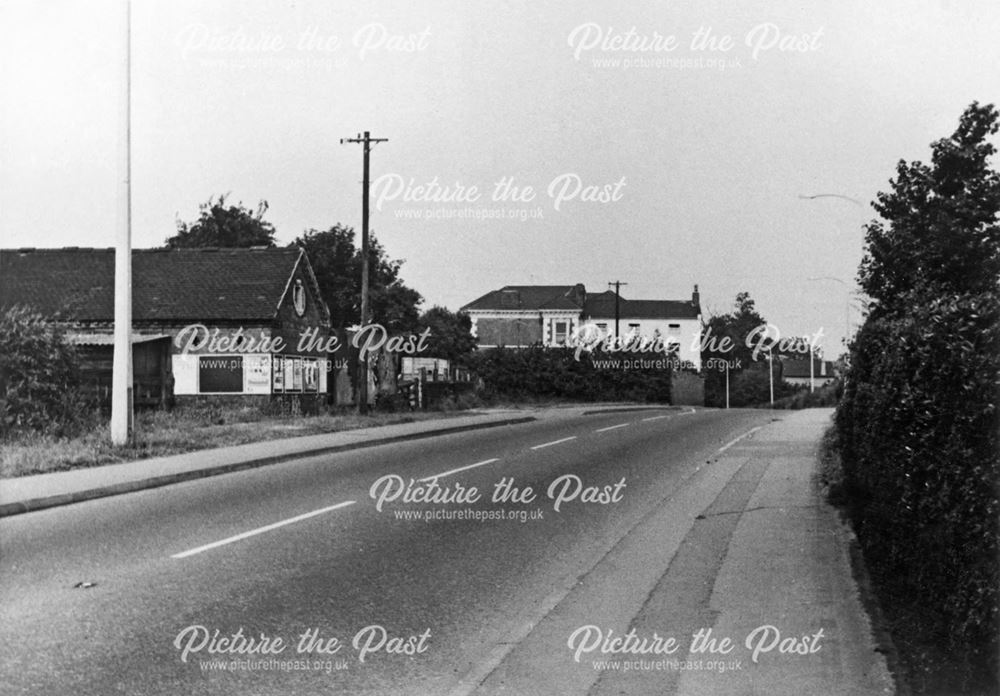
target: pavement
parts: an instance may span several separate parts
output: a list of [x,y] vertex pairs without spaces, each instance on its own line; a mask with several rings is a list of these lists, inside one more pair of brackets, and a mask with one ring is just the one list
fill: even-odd
[[[732,525],[731,535],[704,613],[716,635],[746,636],[744,646],[752,659],[744,661],[744,672],[732,671],[712,675],[694,671],[683,674],[678,690],[679,694],[765,694],[772,696],[807,694],[895,694],[895,686],[884,655],[890,646],[876,645],[871,620],[865,609],[852,570],[850,550],[855,538],[836,510],[823,500],[818,480],[818,442],[831,421],[832,409],[810,409],[790,413],[727,450],[718,462],[740,467],[725,489],[702,514],[693,532],[711,524]],[[669,583],[662,583],[651,604],[663,608]],[[816,653],[799,654],[807,648]]]

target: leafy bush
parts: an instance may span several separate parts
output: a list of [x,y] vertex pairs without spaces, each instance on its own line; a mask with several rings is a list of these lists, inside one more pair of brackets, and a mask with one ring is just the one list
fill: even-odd
[[872,572],[911,597],[940,611],[956,648],[978,652],[981,658],[995,654],[998,589],[1000,582],[997,560],[998,480],[998,376],[1000,372],[1000,292],[939,299],[916,305],[908,316],[869,320],[856,338],[851,374],[837,418],[843,448],[845,473],[860,494],[862,504],[855,523],[867,555],[883,559]]
[[11,307],[0,316],[0,427],[0,435],[7,436],[21,432],[31,431],[58,435],[80,424],[89,411],[77,390],[80,380],[77,356],[73,346],[68,343],[62,329],[39,314],[25,307]]
[[[573,349],[536,346],[523,349],[495,349],[481,351],[471,356],[472,371],[483,383],[483,398],[491,399],[499,398],[517,400],[543,398],[567,399],[581,401],[621,400],[670,403],[671,373],[669,369],[652,367],[625,368],[625,361],[643,361],[647,364],[667,357],[648,353],[621,352],[605,355],[597,352],[581,354],[579,361],[575,358]],[[616,367],[599,364],[605,359],[618,362]]]
[[[769,406],[771,398],[771,387],[772,379],[769,373],[768,363],[753,364],[750,369],[730,374],[730,407],[743,407],[756,405]],[[781,379],[778,366],[776,364],[773,379],[774,399],[778,400],[794,392],[796,388]]]

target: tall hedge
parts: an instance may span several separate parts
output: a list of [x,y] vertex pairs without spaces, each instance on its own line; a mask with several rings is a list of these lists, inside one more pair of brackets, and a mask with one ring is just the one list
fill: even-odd
[[[666,356],[649,353],[620,352],[604,355],[598,352],[581,354],[578,361],[572,348],[534,346],[520,349],[507,348],[483,350],[472,355],[471,365],[473,373],[482,381],[486,395],[512,399],[535,398],[562,398],[583,401],[618,400],[670,403],[671,371],[662,367],[625,367],[625,361],[642,360],[647,364],[658,360],[667,361]],[[619,361],[617,368],[599,364],[603,360]]]
[[983,660],[996,653],[997,608],[999,583],[997,534],[1000,511],[996,487],[1000,470],[997,409],[1000,368],[1000,292],[937,299],[915,307],[909,315],[866,322],[856,340],[849,380],[837,416],[846,475],[855,495],[857,532],[877,581],[940,615],[940,622],[956,649],[975,652]]

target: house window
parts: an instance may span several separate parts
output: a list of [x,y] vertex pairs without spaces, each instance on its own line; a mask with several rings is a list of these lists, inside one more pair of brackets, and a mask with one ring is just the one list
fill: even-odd
[[568,329],[569,323],[565,321],[555,321],[553,324],[553,342],[557,345],[561,345],[565,344],[568,336]]
[[298,316],[303,316],[306,308],[306,293],[301,279],[296,279],[292,294],[293,304],[295,311]]
[[603,322],[601,323],[597,323],[596,325],[599,330],[603,333],[607,333],[608,328],[608,324]]
[[668,324],[668,332],[669,336],[680,336],[681,332],[681,328],[680,324]]
[[243,356],[199,356],[199,393],[242,393],[244,380],[243,375]]
[[628,325],[629,329],[629,333],[633,333],[638,334],[640,331],[640,323],[629,323]]

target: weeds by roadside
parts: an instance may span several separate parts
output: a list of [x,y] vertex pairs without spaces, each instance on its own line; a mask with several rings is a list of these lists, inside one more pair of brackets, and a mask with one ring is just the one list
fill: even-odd
[[444,418],[458,414],[453,410],[395,413],[378,413],[363,417],[346,411],[313,416],[272,415],[255,408],[212,406],[164,411],[150,411],[137,413],[134,442],[128,446],[115,448],[111,445],[106,420],[94,413],[89,420],[89,427],[70,437],[46,433],[25,433],[0,441],[0,478],[89,467],[218,447],[230,446],[290,437],[321,434],[368,427]]
[[788,410],[795,410],[809,408],[823,408],[836,406],[842,392],[842,384],[838,380],[830,384],[821,387],[812,392],[808,391],[808,388],[801,389],[791,395],[775,400],[774,404],[767,403],[757,404],[755,408],[768,408]]

